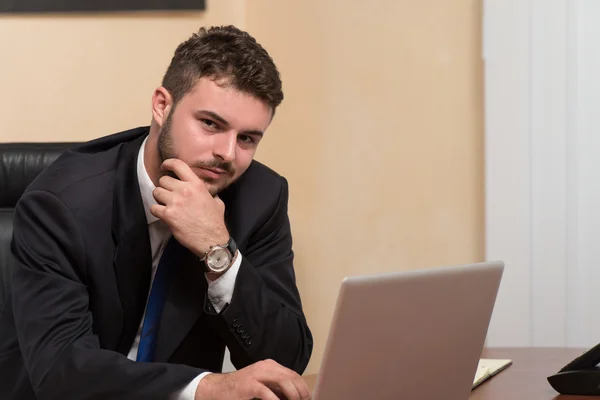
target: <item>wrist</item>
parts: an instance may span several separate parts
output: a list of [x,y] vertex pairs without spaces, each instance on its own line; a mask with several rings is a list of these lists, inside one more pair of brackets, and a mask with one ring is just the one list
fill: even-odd
[[233,264],[237,251],[237,245],[233,237],[229,236],[229,238],[225,244],[220,244],[210,247],[209,249],[200,259],[204,264],[205,272],[210,273],[215,273],[214,277],[218,277],[227,271]]
[[198,384],[196,388],[194,399],[201,400],[212,398],[213,394],[211,390],[214,381],[218,379],[218,374],[214,373],[210,373],[205,375]]
[[212,247],[226,244],[230,237],[229,233],[226,229],[213,234],[207,239],[201,240],[201,242],[195,244],[190,250],[197,256],[202,259],[206,254]]
[[223,246],[230,240],[230,236],[229,231],[225,230],[212,236],[209,241],[202,243],[197,247],[197,251],[195,251],[196,255],[202,258],[209,252],[212,247],[217,246]]
[[210,271],[205,273],[207,279],[211,282],[215,281],[216,280],[226,273],[235,263],[237,259],[239,254],[239,250],[236,250],[230,263],[229,267],[225,270],[219,273]]

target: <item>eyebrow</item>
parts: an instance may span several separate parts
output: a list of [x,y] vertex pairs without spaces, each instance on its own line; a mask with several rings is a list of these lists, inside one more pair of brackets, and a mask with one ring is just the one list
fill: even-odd
[[[199,110],[197,113],[198,115],[203,114],[201,115],[206,115],[210,117],[226,127],[230,126],[229,122],[222,117],[216,113],[208,110]],[[239,134],[246,135],[254,135],[262,137],[264,133],[262,131],[258,130],[246,130],[244,131],[240,131]]]

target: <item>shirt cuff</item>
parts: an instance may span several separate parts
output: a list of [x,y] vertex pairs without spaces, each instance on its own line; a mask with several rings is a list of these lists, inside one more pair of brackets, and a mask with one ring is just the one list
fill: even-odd
[[238,250],[236,258],[233,265],[222,275],[213,281],[207,279],[208,285],[208,297],[217,313],[221,312],[225,305],[231,302],[237,276],[242,260],[242,254]]
[[201,380],[207,375],[212,372],[204,372],[198,376],[187,385],[183,388],[173,393],[169,398],[171,400],[194,400],[197,388]]

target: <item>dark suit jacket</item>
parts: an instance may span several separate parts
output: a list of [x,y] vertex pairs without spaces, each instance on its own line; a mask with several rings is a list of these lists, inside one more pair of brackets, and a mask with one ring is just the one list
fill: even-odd
[[207,284],[197,257],[187,251],[170,288],[162,317],[154,363],[136,363],[126,358],[140,324],[150,286],[151,254],[148,229],[138,184],[136,169],[137,154],[149,128],[139,128],[99,139],[67,152],[37,178],[23,195],[16,209],[12,250],[19,264],[13,278],[11,299],[0,315],[0,399],[166,399],[170,393],[183,387],[202,371],[220,371],[225,345],[230,349],[232,363],[239,369],[262,359],[271,358],[300,373],[306,368],[312,349],[312,338],[303,313],[293,268],[292,242],[287,211],[288,190],[286,179],[256,161],[239,180],[219,195],[226,205],[226,223],[243,256],[231,303],[219,314],[215,314],[207,297]]

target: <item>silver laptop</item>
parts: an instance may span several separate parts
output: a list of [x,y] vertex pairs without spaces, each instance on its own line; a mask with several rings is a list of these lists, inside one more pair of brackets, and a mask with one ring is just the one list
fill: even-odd
[[314,400],[385,399],[435,400],[442,398],[446,400],[468,400],[474,377],[484,343],[504,267],[502,261],[344,278],[341,285],[321,367],[313,394]]

